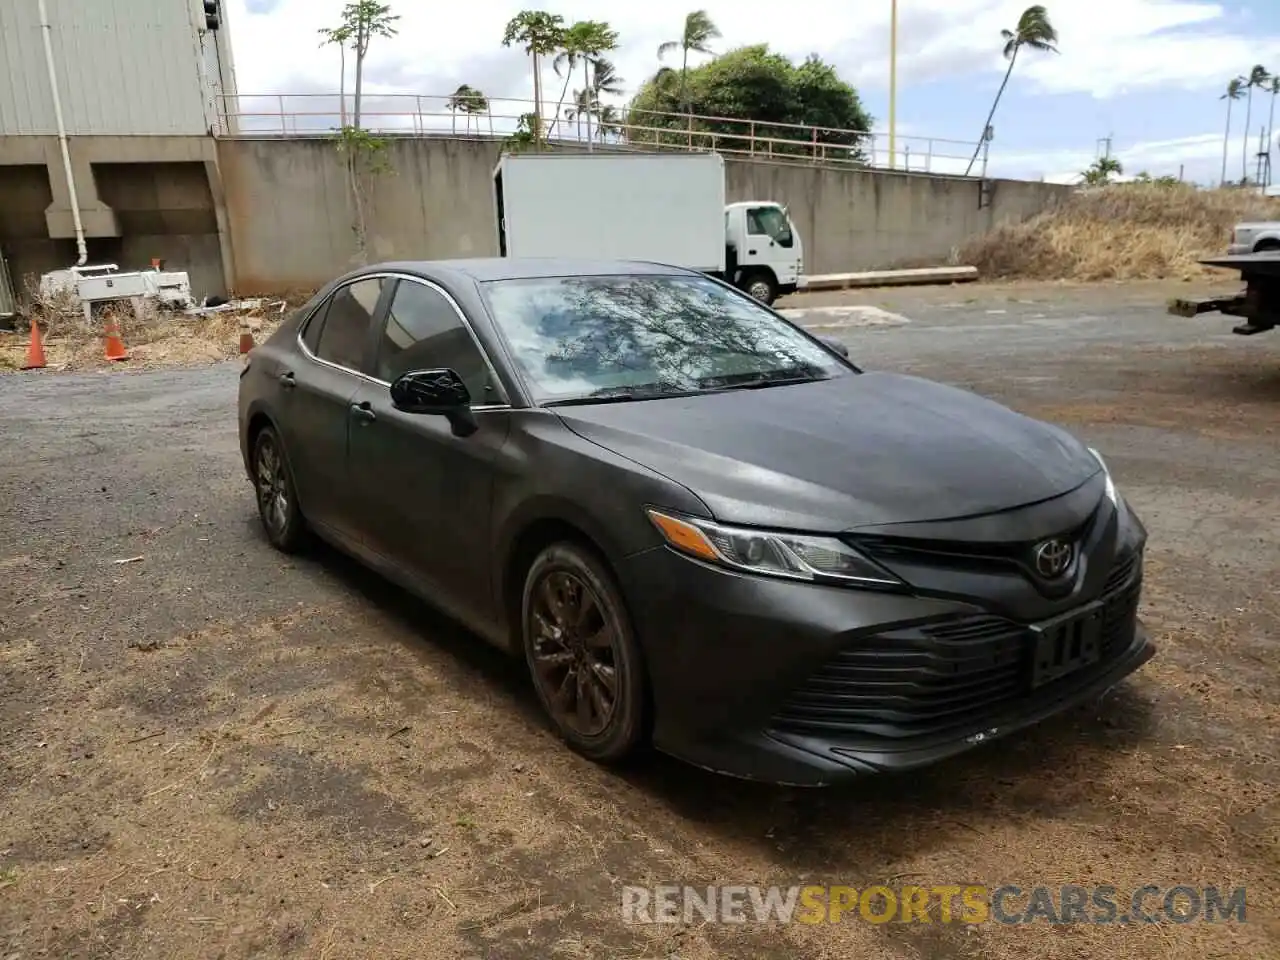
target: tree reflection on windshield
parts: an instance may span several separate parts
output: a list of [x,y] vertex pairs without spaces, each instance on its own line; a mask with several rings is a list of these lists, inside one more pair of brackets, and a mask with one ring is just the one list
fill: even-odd
[[497,324],[507,339],[537,402],[596,396],[657,396],[751,385],[766,385],[774,380],[823,379],[848,373],[850,369],[825,350],[757,303],[704,277],[633,275],[504,280],[483,284]]

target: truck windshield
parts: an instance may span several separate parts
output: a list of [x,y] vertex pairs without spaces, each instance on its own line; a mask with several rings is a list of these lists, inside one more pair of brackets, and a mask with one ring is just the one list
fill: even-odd
[[505,337],[535,401],[541,404],[636,399],[760,387],[855,374],[854,368],[755,301],[708,278],[692,276],[624,275],[501,280],[482,284],[497,326]]

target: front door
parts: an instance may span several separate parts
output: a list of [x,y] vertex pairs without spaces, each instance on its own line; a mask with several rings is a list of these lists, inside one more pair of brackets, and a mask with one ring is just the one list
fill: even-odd
[[[489,551],[492,493],[509,427],[508,401],[459,308],[440,288],[426,282],[405,278],[396,283],[375,352],[374,382],[363,384],[352,399],[352,425],[349,457],[356,485],[372,509],[365,543],[421,581],[444,607],[465,621],[492,619]],[[388,385],[406,371],[452,368],[468,386],[479,430],[468,436],[457,436],[444,416],[405,413],[392,406]]]
[[742,261],[742,266],[755,265],[767,267],[773,272],[780,286],[794,285],[797,281],[800,269],[800,251],[788,216],[781,207],[772,203],[746,208],[747,255]]
[[282,411],[278,421],[287,429],[284,439],[299,499],[308,518],[349,538],[358,539],[358,513],[354,512],[348,470],[349,405],[370,366],[371,327],[387,280],[374,276],[339,287],[308,321],[302,336],[308,355],[299,367],[280,371]]

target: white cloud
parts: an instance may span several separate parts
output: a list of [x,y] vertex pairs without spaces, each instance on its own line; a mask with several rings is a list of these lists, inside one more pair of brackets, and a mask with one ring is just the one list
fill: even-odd
[[[444,98],[461,82],[478,86],[493,98],[498,129],[509,129],[532,95],[530,66],[522,51],[500,46],[504,25],[523,5],[543,6],[566,19],[607,19],[620,33],[624,45],[612,57],[631,92],[657,68],[657,44],[678,35],[690,0],[650,0],[642,4],[577,0],[540,4],[495,0],[466,4],[429,4],[390,0],[400,18],[397,38],[375,39],[366,66],[369,93],[404,95],[377,105],[381,111],[406,113],[399,125],[448,129],[450,120],[442,116]],[[1227,78],[1259,61],[1280,64],[1280,36],[1260,35],[1241,18],[1231,19],[1222,4],[1197,0],[1058,0],[1048,5],[1060,35],[1061,54],[1023,53],[1017,68],[1023,88],[1053,93],[1085,93],[1104,101],[1137,91],[1197,90],[1211,97]],[[725,33],[717,49],[762,42],[795,58],[814,51],[835,64],[859,88],[884,90],[888,79],[889,0],[789,0],[782,16],[776,0],[703,0],[703,5]],[[343,0],[227,0],[241,94],[337,93],[338,51],[317,46],[317,29],[335,24]],[[1006,64],[1000,55],[1000,29],[1014,26],[1027,0],[903,0],[899,5],[898,72],[901,89],[940,78],[968,76],[994,88]],[[1089,152],[1006,155],[1002,149],[992,172],[1045,173],[1080,169],[1093,159]],[[974,145],[934,140],[932,168],[962,172]],[[1200,162],[1211,148],[1195,136],[1167,143],[1138,165],[1159,166],[1160,151],[1184,151],[1183,160]],[[899,137],[912,148],[913,167],[929,151],[925,130],[909,131],[900,124]],[[547,66],[543,72],[546,94],[554,103],[564,84]],[[286,113],[308,108],[296,99],[285,106]],[[279,110],[275,101],[260,101],[254,109]],[[435,115],[426,120],[406,116],[417,111]]]
[[[1210,88],[1255,61],[1280,58],[1280,38],[1228,31],[1223,5],[1195,0],[1059,0],[1049,11],[1061,37],[1061,55],[1024,54],[1023,76],[1049,92],[1083,92],[1104,98],[1143,88]],[[373,76],[390,73],[401,93],[443,94],[449,91],[412,84],[496,71],[504,94],[529,93],[529,82],[521,83],[522,54],[500,47],[503,26],[524,3],[499,0],[457,5],[392,3],[400,17],[398,38],[375,41],[368,63]],[[795,57],[814,51],[835,61],[845,75],[857,84],[883,86],[888,82],[889,0],[851,4],[848,0],[790,0],[782,17],[775,0],[705,0],[705,7],[724,32],[721,48],[764,42]],[[316,30],[335,23],[341,0],[229,0],[240,87],[246,93],[280,93],[288,84],[337,88],[337,51],[315,47]],[[1026,0],[910,0],[899,5],[898,63],[900,84],[961,73],[1002,71],[999,30],[1014,25]],[[634,87],[657,67],[656,45],[678,34],[689,0],[650,0],[643,4],[568,1],[544,5],[570,21],[581,18],[607,19],[622,34],[623,46],[616,56],[620,72]],[[1168,30],[1191,27],[1197,32],[1170,34]],[[469,81],[483,85],[485,75]]]

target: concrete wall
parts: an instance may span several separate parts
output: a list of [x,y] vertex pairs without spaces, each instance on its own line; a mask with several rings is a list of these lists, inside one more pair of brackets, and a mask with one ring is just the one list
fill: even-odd
[[[725,163],[729,200],[770,199],[788,204],[806,243],[806,273],[816,274],[944,261],[954,247],[1002,222],[1023,220],[1065,197],[1068,187],[1033,182],[991,181],[990,204],[980,207],[978,181],[913,174],[859,171],[730,159]],[[232,248],[235,254],[234,288],[241,293],[310,289],[357,264],[351,204],[341,155],[325,139],[230,139],[217,142]],[[366,217],[370,260],[497,255],[491,176],[501,148],[493,140],[403,139],[391,141],[388,158],[394,172],[373,178]],[[566,216],[585,215],[590,221],[590,197],[565,200]]]

